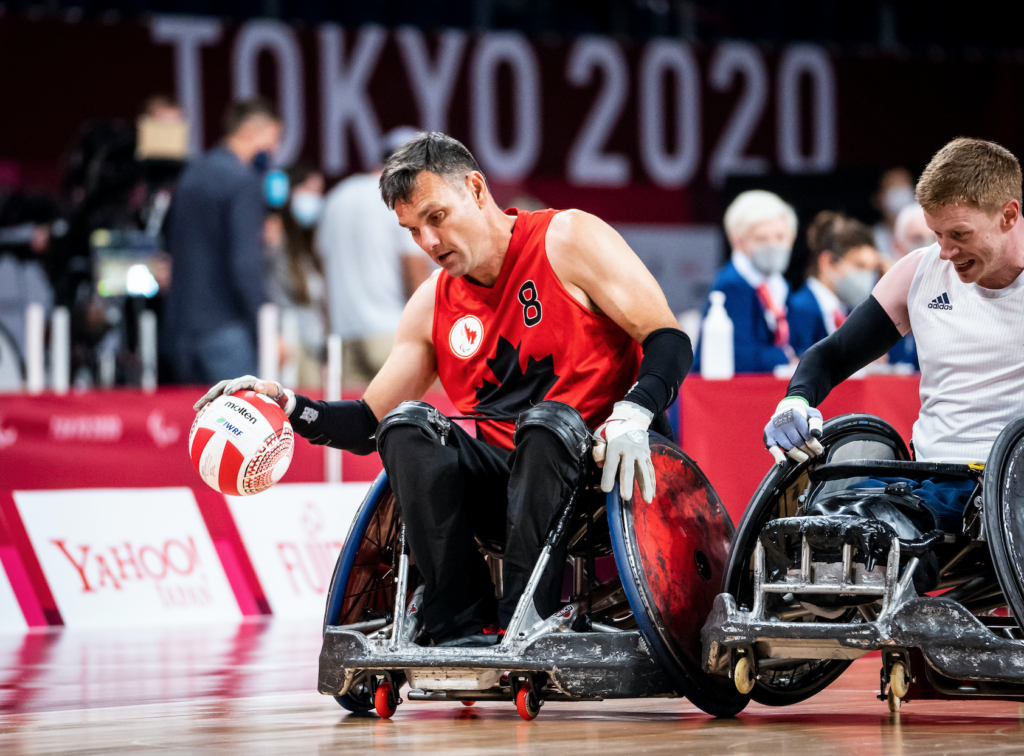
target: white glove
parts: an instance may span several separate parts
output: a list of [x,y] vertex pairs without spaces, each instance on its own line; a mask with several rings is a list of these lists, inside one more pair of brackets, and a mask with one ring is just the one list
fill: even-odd
[[778,464],[784,464],[786,454],[798,464],[825,452],[819,440],[822,434],[823,421],[821,413],[815,408],[810,407],[805,399],[798,397],[786,397],[779,404],[772,418],[765,427],[763,439],[766,447]]
[[621,401],[614,405],[612,414],[596,431],[592,452],[595,462],[603,468],[601,490],[607,493],[613,489],[617,471],[619,475],[619,491],[623,500],[630,500],[633,491],[634,475],[639,482],[642,498],[649,503],[653,500],[655,492],[655,473],[648,440],[648,428],[653,419],[653,413],[642,407],[631,402]]
[[239,378],[221,381],[211,388],[194,406],[194,410],[198,411],[215,398],[221,395],[231,395],[239,391],[252,390],[274,400],[289,417],[297,404],[293,390],[283,388],[281,384],[275,381],[262,380],[250,375]]

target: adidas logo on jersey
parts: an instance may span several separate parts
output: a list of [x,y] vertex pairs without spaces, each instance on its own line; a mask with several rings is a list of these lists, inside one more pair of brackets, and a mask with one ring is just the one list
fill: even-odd
[[929,309],[946,310],[951,310],[953,309],[948,296],[948,293],[944,292],[943,294],[937,297],[927,304]]

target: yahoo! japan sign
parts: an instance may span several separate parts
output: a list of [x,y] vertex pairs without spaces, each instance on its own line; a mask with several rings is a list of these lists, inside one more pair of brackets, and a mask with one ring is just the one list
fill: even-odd
[[240,620],[240,610],[192,493],[187,487],[156,489],[96,489],[14,492],[15,502],[45,576],[66,625],[76,627],[178,625]]

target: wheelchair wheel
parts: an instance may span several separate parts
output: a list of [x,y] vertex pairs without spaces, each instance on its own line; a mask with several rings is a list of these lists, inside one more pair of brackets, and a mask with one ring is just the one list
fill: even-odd
[[[401,517],[385,473],[382,472],[370,488],[354,519],[337,562],[328,595],[323,627],[349,625],[376,621],[383,627],[392,620],[395,598],[395,572],[397,568]],[[334,697],[342,707],[352,712],[365,712],[374,708],[373,690],[368,679],[362,688],[358,677],[349,693]],[[406,601],[421,583],[421,578],[414,565],[410,563]],[[396,692],[404,680],[395,678],[394,685]]]
[[1024,417],[1009,423],[996,439],[985,467],[983,490],[983,512],[986,536],[999,585],[1018,625],[1024,630],[1024,517],[1024,473],[1021,469],[1024,464]]
[[[812,461],[798,464],[788,460],[784,466],[773,465],[754,494],[744,513],[734,538],[721,591],[732,595],[739,606],[751,609],[753,601],[753,556],[758,536],[769,521],[780,518],[798,516],[804,495],[809,487],[809,471]],[[910,460],[910,455],[902,438],[890,424],[873,415],[857,413],[833,418],[824,424],[821,442],[825,449],[825,460],[832,461],[855,458]],[[842,660],[794,660],[792,665],[772,667],[761,671],[750,694],[752,699],[764,705],[781,706],[797,703],[814,695],[829,685],[847,669],[851,662]],[[841,621],[852,619],[855,611],[846,617]]]
[[730,682],[705,674],[701,666],[701,629],[710,612],[725,569],[733,525],[719,497],[695,463],[673,442],[651,433],[651,449],[656,475],[656,494],[650,505],[642,500],[636,484],[631,501],[622,501],[617,486],[607,497],[609,526],[616,565],[628,600],[642,634],[655,656],[670,674],[679,692],[705,712],[721,717],[733,716],[743,709],[749,699],[738,694]]

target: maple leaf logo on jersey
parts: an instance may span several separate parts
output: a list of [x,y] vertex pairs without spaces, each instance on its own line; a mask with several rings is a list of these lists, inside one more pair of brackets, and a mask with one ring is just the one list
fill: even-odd
[[476,413],[493,416],[514,416],[545,399],[547,394],[559,378],[555,373],[553,354],[538,360],[530,356],[525,373],[520,366],[519,352],[521,344],[515,347],[503,337],[499,336],[495,356],[485,361],[497,380],[497,384],[484,380],[482,386],[476,389],[477,405],[473,408]]

